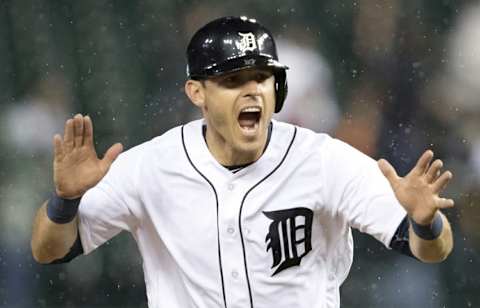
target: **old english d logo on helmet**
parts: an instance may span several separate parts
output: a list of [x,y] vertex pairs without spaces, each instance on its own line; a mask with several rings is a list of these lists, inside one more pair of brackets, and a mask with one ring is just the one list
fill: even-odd
[[238,33],[241,37],[241,39],[235,43],[238,49],[242,51],[244,53],[247,51],[254,51],[257,47],[256,39],[254,34],[250,32],[251,33],[242,33],[240,32]]
[[282,64],[278,61],[276,46],[272,34],[255,20],[244,17],[223,17],[212,21],[201,28],[193,35],[187,48],[187,77],[191,79],[203,79],[249,68],[267,68],[272,69],[275,77],[275,90],[276,98],[275,113],[280,111],[287,94],[288,88],[286,76],[287,66]]

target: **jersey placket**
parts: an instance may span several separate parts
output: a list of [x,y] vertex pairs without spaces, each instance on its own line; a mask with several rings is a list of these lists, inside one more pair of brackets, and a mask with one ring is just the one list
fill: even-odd
[[229,308],[248,307],[250,304],[248,281],[246,275],[246,271],[243,256],[244,255],[238,223],[239,218],[241,201],[245,192],[240,182],[234,178],[224,183],[219,188],[219,228],[220,232],[219,236],[222,258],[222,263],[224,278],[227,306]]

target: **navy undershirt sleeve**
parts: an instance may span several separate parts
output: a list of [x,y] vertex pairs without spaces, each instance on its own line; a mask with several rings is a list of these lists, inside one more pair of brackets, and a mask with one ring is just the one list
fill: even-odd
[[80,236],[78,231],[76,240],[70,249],[70,251],[62,258],[55,260],[49,264],[56,264],[67,263],[69,262],[79,255],[83,254],[84,251],[82,246]]
[[410,257],[417,259],[413,254],[411,251],[409,244],[409,225],[410,225],[409,221],[408,216],[405,216],[405,217],[400,224],[397,229],[390,243],[390,248]]

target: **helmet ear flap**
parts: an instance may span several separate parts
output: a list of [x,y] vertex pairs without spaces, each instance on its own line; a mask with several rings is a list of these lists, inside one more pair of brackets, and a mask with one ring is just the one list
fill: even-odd
[[275,109],[275,113],[277,113],[282,109],[283,105],[284,102],[288,93],[288,85],[286,75],[286,71],[285,69],[281,69],[274,73],[275,79],[275,92],[276,98]]

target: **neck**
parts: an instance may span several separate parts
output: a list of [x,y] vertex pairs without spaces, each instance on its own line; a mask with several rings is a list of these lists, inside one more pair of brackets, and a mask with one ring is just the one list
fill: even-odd
[[222,136],[213,130],[209,129],[207,124],[206,137],[206,142],[211,153],[214,157],[221,165],[228,166],[241,165],[251,163],[259,159],[263,153],[267,140],[267,133],[264,135],[258,146],[241,149],[230,143]]

